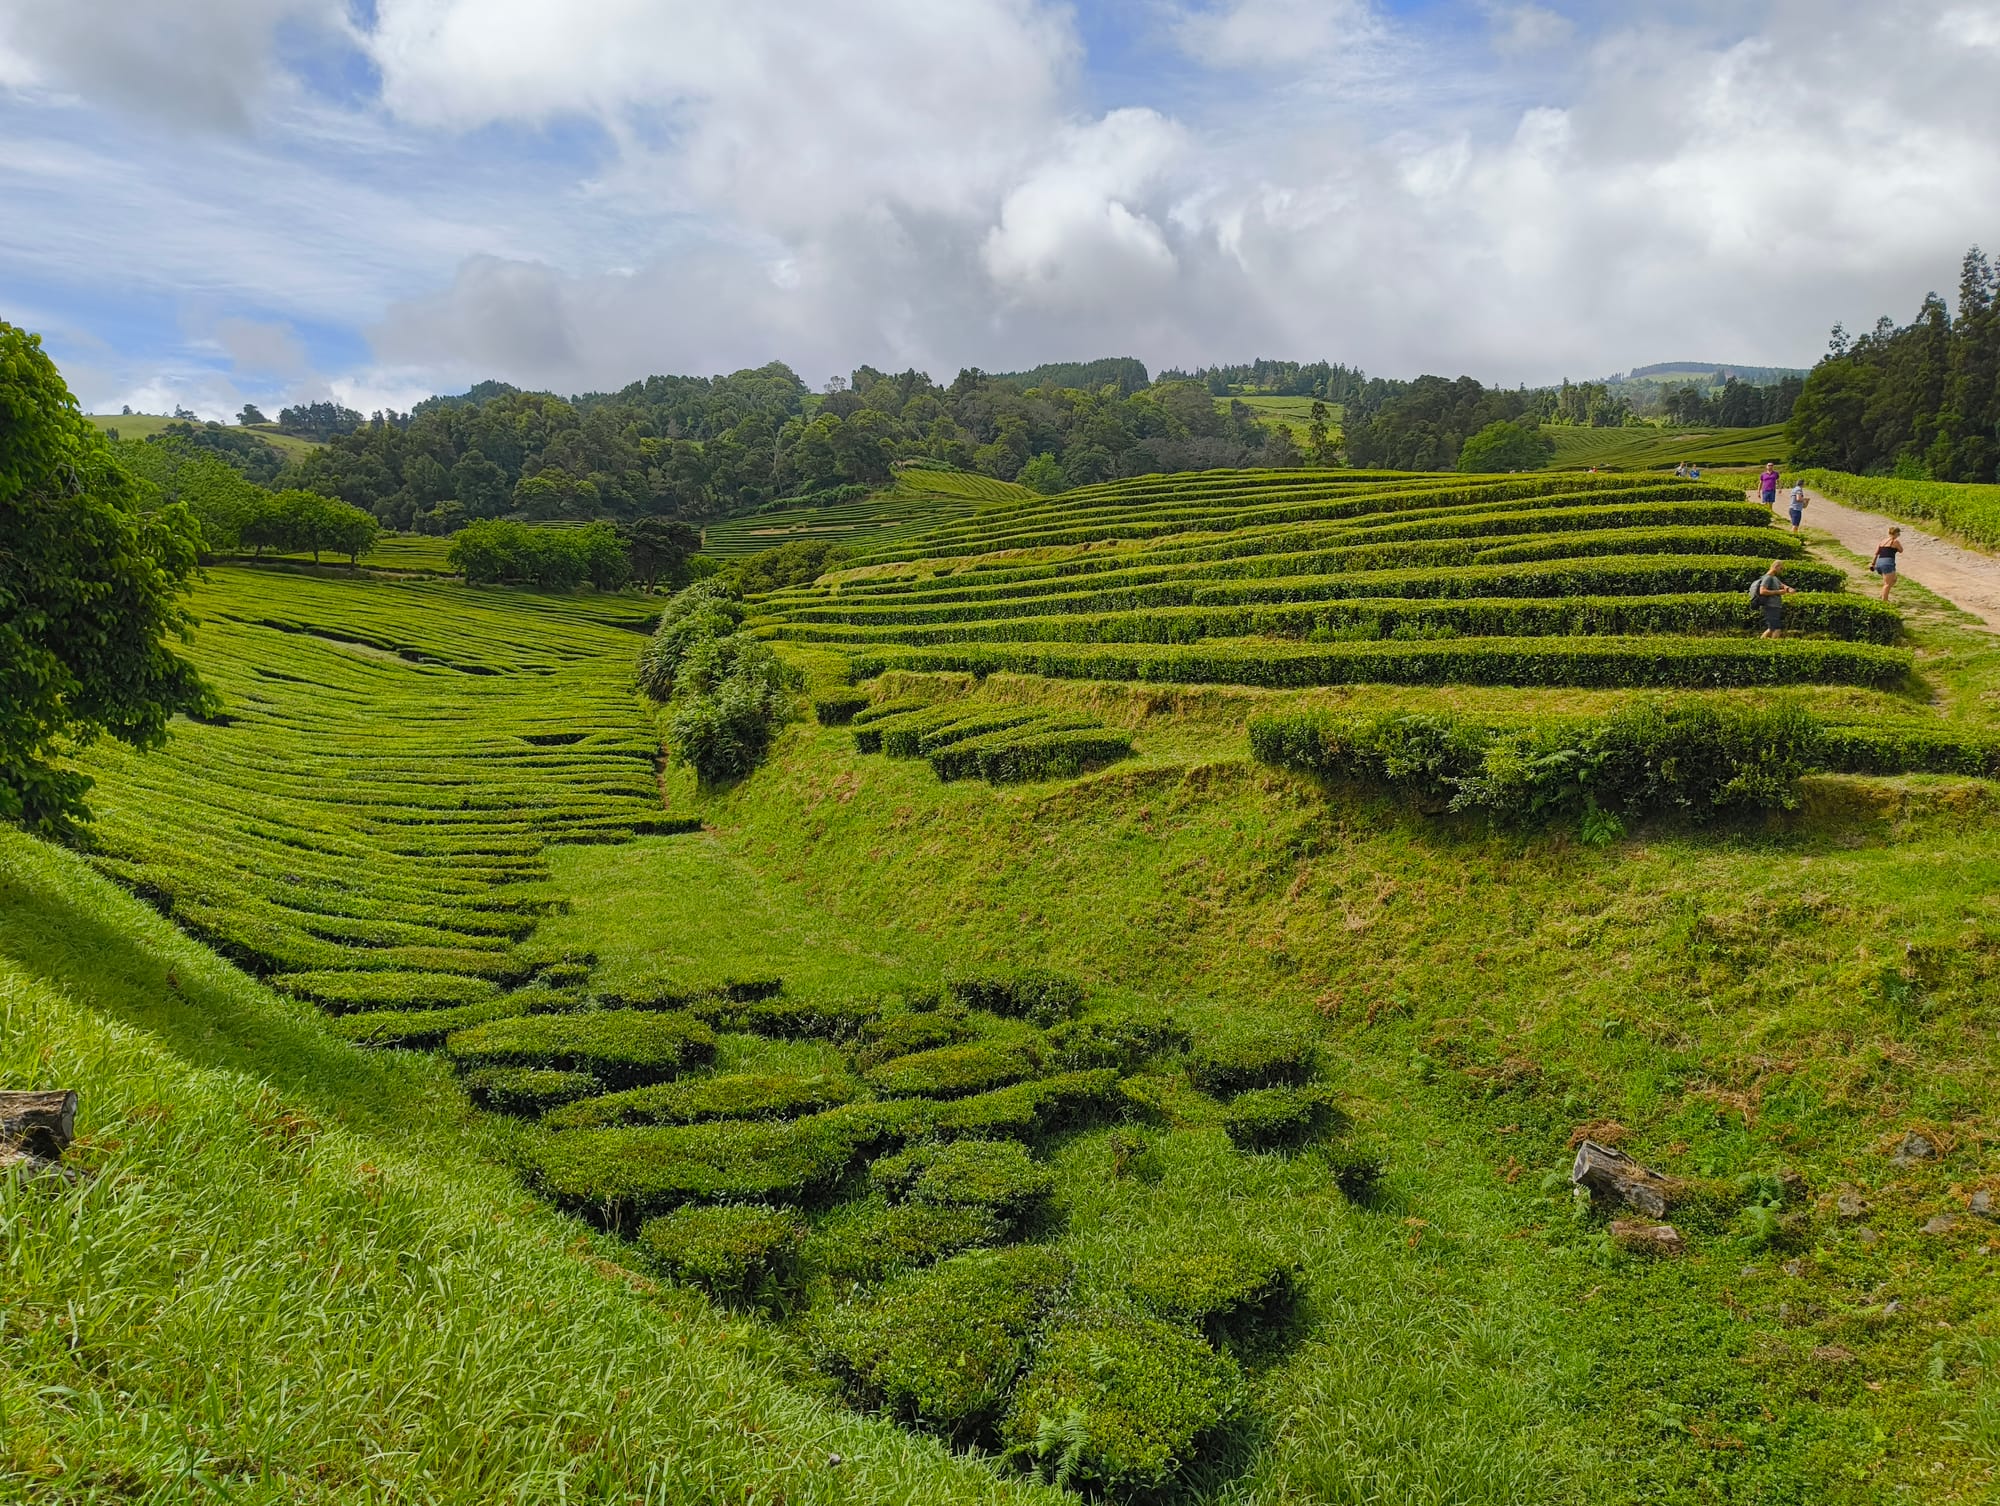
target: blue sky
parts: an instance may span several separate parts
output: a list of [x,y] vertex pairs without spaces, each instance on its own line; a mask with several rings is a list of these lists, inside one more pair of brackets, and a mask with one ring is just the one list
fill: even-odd
[[716,371],[783,358],[814,383],[861,362],[950,373],[1118,352],[1178,365],[1272,355],[1341,360],[1394,376],[1434,370],[1507,382],[1590,376],[1664,358],[1808,364],[1833,321],[1909,315],[1975,239],[2000,240],[2000,0],[1940,0],[1891,8],[1845,0],[1688,0],[1674,9],[1518,0],[952,0],[847,0],[839,7],[683,0],[101,0],[91,7],[0,0],[0,318],[41,331],[86,406],[211,413],[330,396],[371,409],[494,377],[567,391],[618,385],[653,371]]

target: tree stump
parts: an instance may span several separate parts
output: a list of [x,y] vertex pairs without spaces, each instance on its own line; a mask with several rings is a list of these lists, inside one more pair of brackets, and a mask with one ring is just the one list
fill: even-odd
[[1641,1220],[1615,1220],[1609,1227],[1610,1237],[1618,1247],[1632,1254],[1655,1257],[1674,1257],[1685,1253],[1685,1244],[1676,1230],[1670,1225],[1662,1224],[1654,1225]]
[[78,1096],[74,1090],[0,1091],[0,1148],[9,1148],[46,1160],[58,1160],[74,1137],[74,1127]]
[[1680,1183],[1649,1169],[1617,1150],[1586,1139],[1579,1147],[1572,1170],[1572,1183],[1588,1189],[1594,1201],[1614,1202],[1655,1219],[1664,1218]]
[[60,1164],[61,1155],[73,1139],[77,1094],[72,1090],[48,1091],[0,1091],[0,1173],[17,1168],[29,1178],[51,1175],[63,1183],[73,1182],[76,1174]]

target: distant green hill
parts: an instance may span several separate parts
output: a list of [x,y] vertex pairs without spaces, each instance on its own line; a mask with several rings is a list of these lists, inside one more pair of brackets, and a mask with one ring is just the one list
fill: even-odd
[[1717,374],[1753,385],[1767,386],[1788,378],[1802,378],[1808,373],[1805,368],[1746,365],[1724,362],[1667,362],[1636,368],[1613,380],[1670,382],[1686,379],[1711,379]]
[[[157,415],[117,415],[93,414],[85,416],[89,422],[120,439],[141,440],[159,434],[171,424],[185,421]],[[318,442],[280,433],[274,427],[256,426],[247,430],[280,451],[289,459],[299,459],[322,447]]]
[[1755,466],[1772,459],[1782,464],[1789,459],[1790,449],[1783,424],[1741,429],[1670,430],[1651,427],[1592,428],[1546,426],[1543,431],[1557,443],[1554,465],[1561,468],[1597,467],[1618,470],[1669,470],[1683,462],[1704,467]]

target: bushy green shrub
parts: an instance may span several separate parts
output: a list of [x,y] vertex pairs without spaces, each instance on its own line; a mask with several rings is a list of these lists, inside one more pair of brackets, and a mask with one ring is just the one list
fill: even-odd
[[662,1083],[588,1099],[549,1115],[546,1122],[553,1128],[578,1128],[638,1124],[686,1124],[718,1119],[787,1118],[836,1108],[853,1100],[857,1087],[845,1078],[823,1075],[809,1076],[727,1073]]
[[1191,1242],[1187,1247],[1149,1256],[1136,1263],[1124,1283],[1127,1294],[1144,1310],[1166,1321],[1202,1327],[1214,1338],[1247,1337],[1252,1329],[1280,1318],[1297,1299],[1300,1271],[1297,1260],[1256,1239],[1238,1235]]
[[1242,1150],[1259,1151],[1299,1146],[1333,1124],[1337,1113],[1331,1092],[1317,1083],[1299,1087],[1285,1086],[1246,1090],[1231,1100],[1224,1110],[1223,1124],[1232,1141]]
[[957,1440],[971,1440],[997,1418],[1029,1355],[1029,1341],[1046,1314],[1061,1300],[1071,1280],[1068,1260],[1054,1249],[1030,1246],[957,1255],[927,1270],[891,1280],[873,1298],[846,1304],[825,1315],[814,1331],[814,1345],[822,1366],[842,1381],[856,1404],[880,1408]]
[[1062,726],[1046,724],[973,738],[941,748],[928,759],[939,778],[948,781],[973,774],[989,783],[1002,784],[1075,777],[1131,755],[1134,746],[1130,735],[1095,726]]
[[717,1038],[708,1026],[688,1015],[629,1011],[596,1011],[582,1014],[524,1016],[497,1020],[453,1034],[446,1042],[447,1053],[462,1070],[508,1067],[529,1067],[588,1073],[609,1088],[635,1087],[670,1078],[686,1068],[713,1060]]
[[908,1011],[871,1020],[862,1027],[863,1044],[855,1059],[858,1068],[867,1071],[895,1058],[969,1041],[976,1036],[976,1026],[962,1008],[941,1008],[924,1011]]
[[1232,1094],[1251,1089],[1306,1082],[1313,1075],[1318,1063],[1318,1042],[1309,1027],[1235,1019],[1198,1038],[1189,1055],[1187,1074],[1197,1087],[1216,1094]]
[[441,1045],[452,1033],[496,1019],[511,1017],[529,1012],[521,992],[498,996],[477,1003],[448,1009],[372,1010],[336,1016],[326,1022],[334,1036],[361,1046],[424,1049]]
[[1195,1458],[1204,1440],[1225,1424],[1243,1403],[1243,1386],[1237,1364],[1192,1335],[1154,1320],[1114,1313],[1096,1313],[1062,1324],[1038,1350],[1035,1362],[1013,1399],[1003,1434],[1010,1452],[1028,1462],[1041,1475],[1067,1487],[1094,1487],[1116,1496],[1164,1488]]
[[599,1090],[596,1078],[586,1073],[535,1068],[488,1068],[469,1074],[466,1080],[467,1093],[477,1105],[495,1112],[530,1117],[573,1103]]
[[802,1257],[806,1270],[838,1287],[870,1283],[924,1267],[962,1251],[1000,1243],[1006,1232],[1003,1224],[987,1209],[979,1206],[902,1202],[891,1204],[877,1197],[842,1205],[825,1216],[807,1239]]
[[893,1201],[909,1200],[932,1205],[981,1207],[1011,1224],[1044,1211],[1055,1190],[1055,1176],[1014,1141],[956,1140],[941,1144],[923,1144],[881,1159],[870,1168],[870,1183]]
[[1047,1044],[1051,1059],[1056,1065],[1073,1070],[1109,1068],[1128,1073],[1157,1055],[1184,1050],[1190,1043],[1189,1034],[1168,1015],[1122,1011],[1059,1023],[1047,1033]]
[[870,698],[866,693],[849,691],[835,693],[814,700],[815,719],[823,726],[841,726],[851,723],[856,714],[870,704]]
[[774,1301],[797,1279],[799,1254],[807,1231],[798,1215],[764,1205],[687,1206],[643,1224],[636,1239],[641,1250],[669,1278],[697,1287],[724,1301]]
[[271,980],[274,987],[295,997],[307,999],[331,1011],[389,1009],[412,1010],[457,1008],[495,998],[500,989],[492,979],[437,972],[373,971],[327,971],[281,973]]
[[1313,1153],[1322,1158],[1331,1178],[1351,1202],[1365,1203],[1372,1199],[1387,1169],[1386,1159],[1372,1147],[1337,1142]]
[[1023,1050],[981,1042],[975,1042],[916,1052],[887,1062],[865,1073],[867,1083],[883,1096],[891,1098],[917,1096],[943,1098],[960,1097],[1008,1085],[1033,1075],[1037,1067]]
[[927,1132],[936,1137],[1030,1138],[1077,1127],[1118,1113],[1124,1105],[1115,1069],[1073,1071],[932,1105],[926,1120]]
[[713,577],[690,585],[669,599],[653,635],[640,655],[638,674],[640,689],[652,698],[665,703],[674,694],[681,665],[697,644],[734,634],[744,615],[744,608],[731,587]]
[[562,1205],[619,1226],[693,1202],[757,1199],[785,1202],[808,1201],[834,1188],[865,1153],[895,1137],[894,1124],[871,1104],[859,1104],[792,1121],[716,1121],[697,1125],[564,1130],[540,1136],[524,1153],[530,1177]]
[[679,678],[683,686],[668,716],[668,735],[677,756],[709,784],[746,775],[761,761],[778,731],[791,716],[793,695],[798,679],[765,645],[740,634],[724,639],[710,639],[695,648],[683,662]]
[[965,1007],[1046,1026],[1074,1015],[1084,1000],[1084,986],[1076,980],[1038,967],[948,973],[944,984],[954,1000]]

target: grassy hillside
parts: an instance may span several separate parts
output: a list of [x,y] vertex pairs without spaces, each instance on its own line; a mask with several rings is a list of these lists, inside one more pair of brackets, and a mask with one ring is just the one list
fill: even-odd
[[1568,469],[1595,467],[1616,470],[1670,470],[1684,462],[1706,468],[1741,465],[1758,466],[1769,460],[1786,461],[1790,452],[1784,424],[1757,428],[1678,432],[1653,428],[1583,428],[1552,426],[1544,430],[1557,444],[1554,464]]
[[[22,1494],[207,1492],[215,1498],[1024,1500],[1112,1438],[1182,1437],[1179,1499],[1237,1502],[1854,1502],[1986,1499],[2000,1467],[2000,1325],[1991,1294],[1996,1231],[1971,1204],[1990,1187],[2000,830],[1989,785],[1939,777],[1814,779],[1801,810],[1752,829],[1653,825],[1601,848],[1429,814],[1254,763],[1243,725],[1262,711],[1343,708],[1596,714],[1634,692],[1536,668],[1635,637],[1621,664],[1754,665],[1739,702],[1813,661],[1816,708],[1991,732],[2000,653],[1917,589],[1901,626],[1849,606],[1847,559],[1825,568],[1819,637],[1759,647],[1734,617],[1743,571],[1784,550],[1737,498],[1655,482],[1258,474],[1169,478],[983,506],[821,584],[760,603],[763,627],[824,699],[869,668],[868,701],[1095,722],[1130,739],[1132,756],[1093,774],[995,788],[859,748],[853,728],[798,722],[750,779],[718,791],[652,768],[649,719],[628,691],[642,603],[216,570],[194,648],[229,714],[146,760],[96,748],[97,870],[16,837],[1,848],[0,1027],[14,1077],[85,1087],[89,1218],[11,1191],[2,1457]],[[1624,1254],[1563,1176],[1580,1131],[1698,1184],[1678,1260]],[[727,1312],[695,1292],[682,1199],[769,1199],[800,1271]],[[1203,1309],[1235,1267],[1172,1263],[1238,1245],[1288,1271],[1289,1301]],[[964,1293],[1036,1264],[1063,1272],[1038,1329]],[[1245,663],[1344,664],[1353,683],[1242,686]],[[284,990],[239,973],[103,883],[114,877]],[[1272,1149],[1256,1126],[1304,1092],[1324,1114]],[[960,1231],[885,1270],[912,1220]],[[1024,992],[1023,967],[1076,979],[1082,1002]],[[1035,652],[976,678],[936,654]],[[1111,651],[1147,654],[1143,684],[1106,676]],[[1422,684],[1382,684],[1390,663],[1443,665]],[[909,1153],[971,1139],[957,1169]],[[955,1458],[928,1431],[1015,1458]],[[474,1114],[468,1091],[525,1117]]]
[[[1226,412],[1233,401],[1240,401],[1250,408],[1259,418],[1283,423],[1292,430],[1296,441],[1304,447],[1315,398],[1300,396],[1245,395],[1237,398],[1217,398],[1217,407]],[[1338,443],[1342,410],[1341,404],[1329,404],[1327,422],[1334,441]]]
[[[142,440],[162,432],[167,426],[177,421],[169,417],[153,415],[86,415],[89,422],[106,431],[114,431],[121,440]],[[318,442],[280,433],[273,429],[260,427],[246,430],[278,450],[288,459],[300,458],[321,446]]]
[[818,506],[772,506],[706,526],[703,552],[720,559],[743,557],[793,541],[822,541],[849,546],[887,544],[972,513],[987,504],[1030,496],[1026,488],[973,473],[912,468],[901,470],[888,488],[862,500]]

